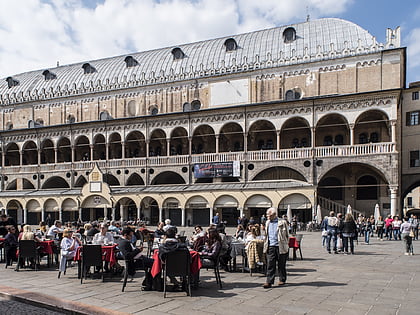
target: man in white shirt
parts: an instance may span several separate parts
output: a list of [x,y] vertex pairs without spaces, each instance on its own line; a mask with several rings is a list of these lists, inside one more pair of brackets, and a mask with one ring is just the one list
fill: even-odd
[[61,221],[57,220],[54,223],[49,229],[47,233],[47,236],[54,236],[52,237],[57,238],[58,233],[62,233],[63,231],[62,225]]

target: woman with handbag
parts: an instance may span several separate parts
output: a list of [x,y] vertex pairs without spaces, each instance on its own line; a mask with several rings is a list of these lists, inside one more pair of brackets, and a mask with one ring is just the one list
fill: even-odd
[[409,234],[412,232],[412,228],[411,224],[408,220],[408,217],[404,217],[403,220],[403,222],[400,227],[401,236],[404,241],[405,249],[405,255],[413,255],[412,238],[413,237]]
[[344,221],[340,221],[340,226],[339,228],[342,233],[343,242],[344,254],[346,255],[349,253],[348,248],[350,244],[350,253],[354,255],[354,239],[356,235],[357,237],[357,226],[355,221],[351,213],[346,213]]

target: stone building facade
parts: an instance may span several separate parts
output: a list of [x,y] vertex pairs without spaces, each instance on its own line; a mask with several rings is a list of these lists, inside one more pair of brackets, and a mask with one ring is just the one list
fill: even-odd
[[109,218],[129,220],[139,217],[153,224],[169,216],[178,225],[207,224],[215,212],[219,212],[224,220],[233,225],[241,215],[260,217],[272,205],[284,213],[288,207],[304,221],[311,221],[319,204],[324,214],[331,209],[342,212],[350,205],[354,210],[371,214],[378,203],[384,213],[399,211],[399,159],[401,132],[401,95],[405,79],[405,49],[400,47],[400,29],[387,29],[387,43],[381,44],[364,29],[348,21],[328,18],[194,43],[19,74],[0,81],[1,207],[20,221],[35,224],[49,216],[65,220]]

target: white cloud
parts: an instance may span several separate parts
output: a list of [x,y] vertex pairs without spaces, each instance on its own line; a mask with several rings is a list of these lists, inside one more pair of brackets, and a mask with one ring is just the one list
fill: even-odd
[[409,67],[407,68],[419,67],[420,65],[420,28],[414,28],[409,34],[406,39],[407,47],[407,51]]
[[27,71],[54,67],[57,60],[62,64],[67,64],[112,56],[125,53],[163,47],[234,34],[285,24],[304,21],[308,10],[312,18],[343,13],[353,0],[212,0],[108,0],[102,1],[82,0],[15,0],[0,2],[0,37],[2,41],[0,48],[0,77]]

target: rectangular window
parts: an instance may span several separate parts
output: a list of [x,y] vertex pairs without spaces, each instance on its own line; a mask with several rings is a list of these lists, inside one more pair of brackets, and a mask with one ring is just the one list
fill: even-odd
[[410,151],[410,167],[419,167],[420,165],[420,151]]
[[412,207],[412,197],[407,197],[407,205],[408,207]]
[[412,100],[418,100],[419,98],[419,91],[414,91],[416,92],[412,92]]
[[409,126],[419,125],[419,119],[420,113],[419,111],[415,111],[413,112],[407,112],[406,119],[406,125]]

